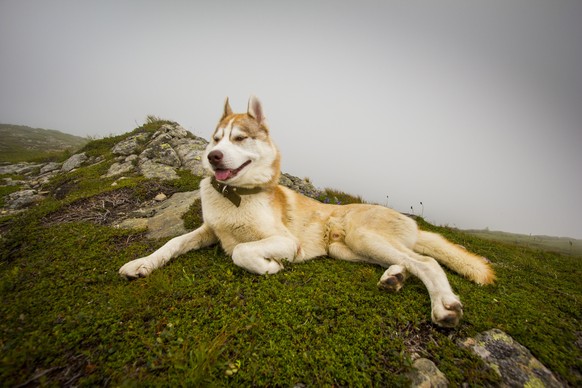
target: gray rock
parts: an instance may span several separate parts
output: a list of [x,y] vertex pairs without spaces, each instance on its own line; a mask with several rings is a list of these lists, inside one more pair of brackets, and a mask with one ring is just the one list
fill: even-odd
[[17,192],[12,193],[6,196],[6,208],[13,210],[17,210],[25,208],[45,198],[35,190],[22,190]]
[[161,135],[162,134],[166,134],[172,138],[186,138],[188,135],[188,131],[179,125],[177,124],[165,124],[160,127],[160,129],[154,134],[154,138]]
[[81,166],[88,158],[86,154],[84,153],[79,153],[81,154],[76,154],[72,156],[63,163],[61,170],[65,172],[69,172]]
[[23,175],[28,174],[32,172],[36,169],[42,166],[41,164],[23,162],[21,163],[4,165],[0,166],[0,175],[5,174]]
[[39,185],[44,185],[49,183],[50,179],[51,179],[57,175],[59,174],[60,170],[55,170],[44,174],[40,175],[36,178]]
[[111,177],[128,173],[136,169],[132,161],[127,161],[122,163],[117,162],[112,165],[109,169],[107,173],[102,177],[107,178]]
[[139,155],[140,159],[148,159],[154,162],[177,168],[179,168],[182,164],[178,155],[169,143],[165,142],[151,144]]
[[311,182],[306,179],[302,179],[291,175],[286,173],[282,173],[280,179],[280,184],[300,193],[312,198],[316,198],[323,193],[316,188]]
[[526,386],[535,387],[561,387],[562,385],[558,382],[553,373],[537,360],[526,347],[520,344],[507,334],[500,330],[494,329],[479,334],[473,338],[469,338],[459,343],[460,346],[469,349],[477,355],[499,375],[502,381],[501,387],[522,387]]
[[[186,213],[194,201],[200,198],[199,190],[189,192],[182,192],[176,193],[166,200],[160,203],[156,203],[152,206],[143,209],[139,209],[139,213],[143,214],[150,218],[134,218],[126,219],[117,226],[123,228],[142,229],[147,227],[148,231],[147,237],[155,239],[180,235],[187,232],[181,217]],[[138,215],[134,212],[133,215]]]
[[19,180],[14,180],[11,178],[4,178],[3,181],[4,181],[3,184],[5,186],[21,186],[27,183],[25,182],[27,181]]
[[112,149],[113,154],[120,155],[116,164],[111,166],[108,172],[104,177],[111,177],[127,173],[133,170],[127,162],[139,160],[137,164],[139,172],[148,178],[157,178],[167,180],[177,179],[176,169],[183,169],[189,170],[195,175],[205,175],[201,161],[208,141],[192,135],[185,129],[177,124],[164,124],[153,134],[144,133],[130,137],[116,144]]
[[202,139],[199,138],[195,139],[182,139],[178,142],[177,139],[173,139],[171,143],[181,161],[182,168],[189,170],[195,175],[204,175],[204,169],[201,162],[207,143],[207,142]]
[[448,387],[449,383],[446,377],[436,366],[432,361],[425,358],[420,358],[413,362],[413,370],[407,374],[411,381],[411,387],[434,388],[444,388]]
[[118,155],[122,155],[127,156],[138,152],[148,140],[148,134],[140,134],[138,135],[132,136],[116,144],[111,150],[113,154]]
[[163,164],[154,162],[148,159],[141,159],[139,165],[139,169],[143,175],[147,178],[156,178],[164,180],[172,180],[180,178],[177,174],[175,169],[170,166]]
[[42,174],[46,174],[46,173],[61,169],[61,163],[54,162],[50,162],[46,164],[40,169],[40,173]]

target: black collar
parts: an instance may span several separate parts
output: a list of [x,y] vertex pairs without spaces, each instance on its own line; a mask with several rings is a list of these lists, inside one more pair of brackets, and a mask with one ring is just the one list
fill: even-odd
[[245,195],[256,194],[262,191],[263,189],[259,187],[249,188],[236,187],[227,185],[219,182],[212,176],[211,182],[212,186],[223,196],[227,199],[237,207],[239,207],[241,202],[241,195]]

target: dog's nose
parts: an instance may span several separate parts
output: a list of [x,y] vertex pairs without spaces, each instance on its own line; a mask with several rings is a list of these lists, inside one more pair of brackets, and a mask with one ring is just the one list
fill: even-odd
[[211,165],[215,166],[221,163],[221,162],[223,158],[223,154],[222,152],[218,150],[214,150],[209,153],[207,157]]

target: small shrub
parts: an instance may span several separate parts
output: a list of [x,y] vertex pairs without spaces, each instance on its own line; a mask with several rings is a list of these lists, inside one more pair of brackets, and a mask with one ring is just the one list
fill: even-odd
[[324,203],[336,204],[340,205],[343,204],[366,203],[361,196],[354,196],[350,194],[337,190],[329,188],[326,188],[322,194],[318,197],[316,199]]

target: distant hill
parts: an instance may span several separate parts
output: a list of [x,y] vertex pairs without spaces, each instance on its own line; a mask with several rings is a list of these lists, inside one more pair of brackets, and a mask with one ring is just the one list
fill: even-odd
[[526,235],[499,231],[479,230],[463,230],[463,232],[475,235],[481,238],[505,243],[515,245],[524,246],[530,248],[553,251],[565,254],[578,256],[582,255],[582,240],[566,237],[559,237],[535,235]]
[[14,162],[23,161],[39,157],[41,158],[50,154],[67,150],[75,151],[88,143],[89,139],[68,134],[55,130],[37,128],[33,128],[25,126],[6,124],[0,124],[0,162]]

